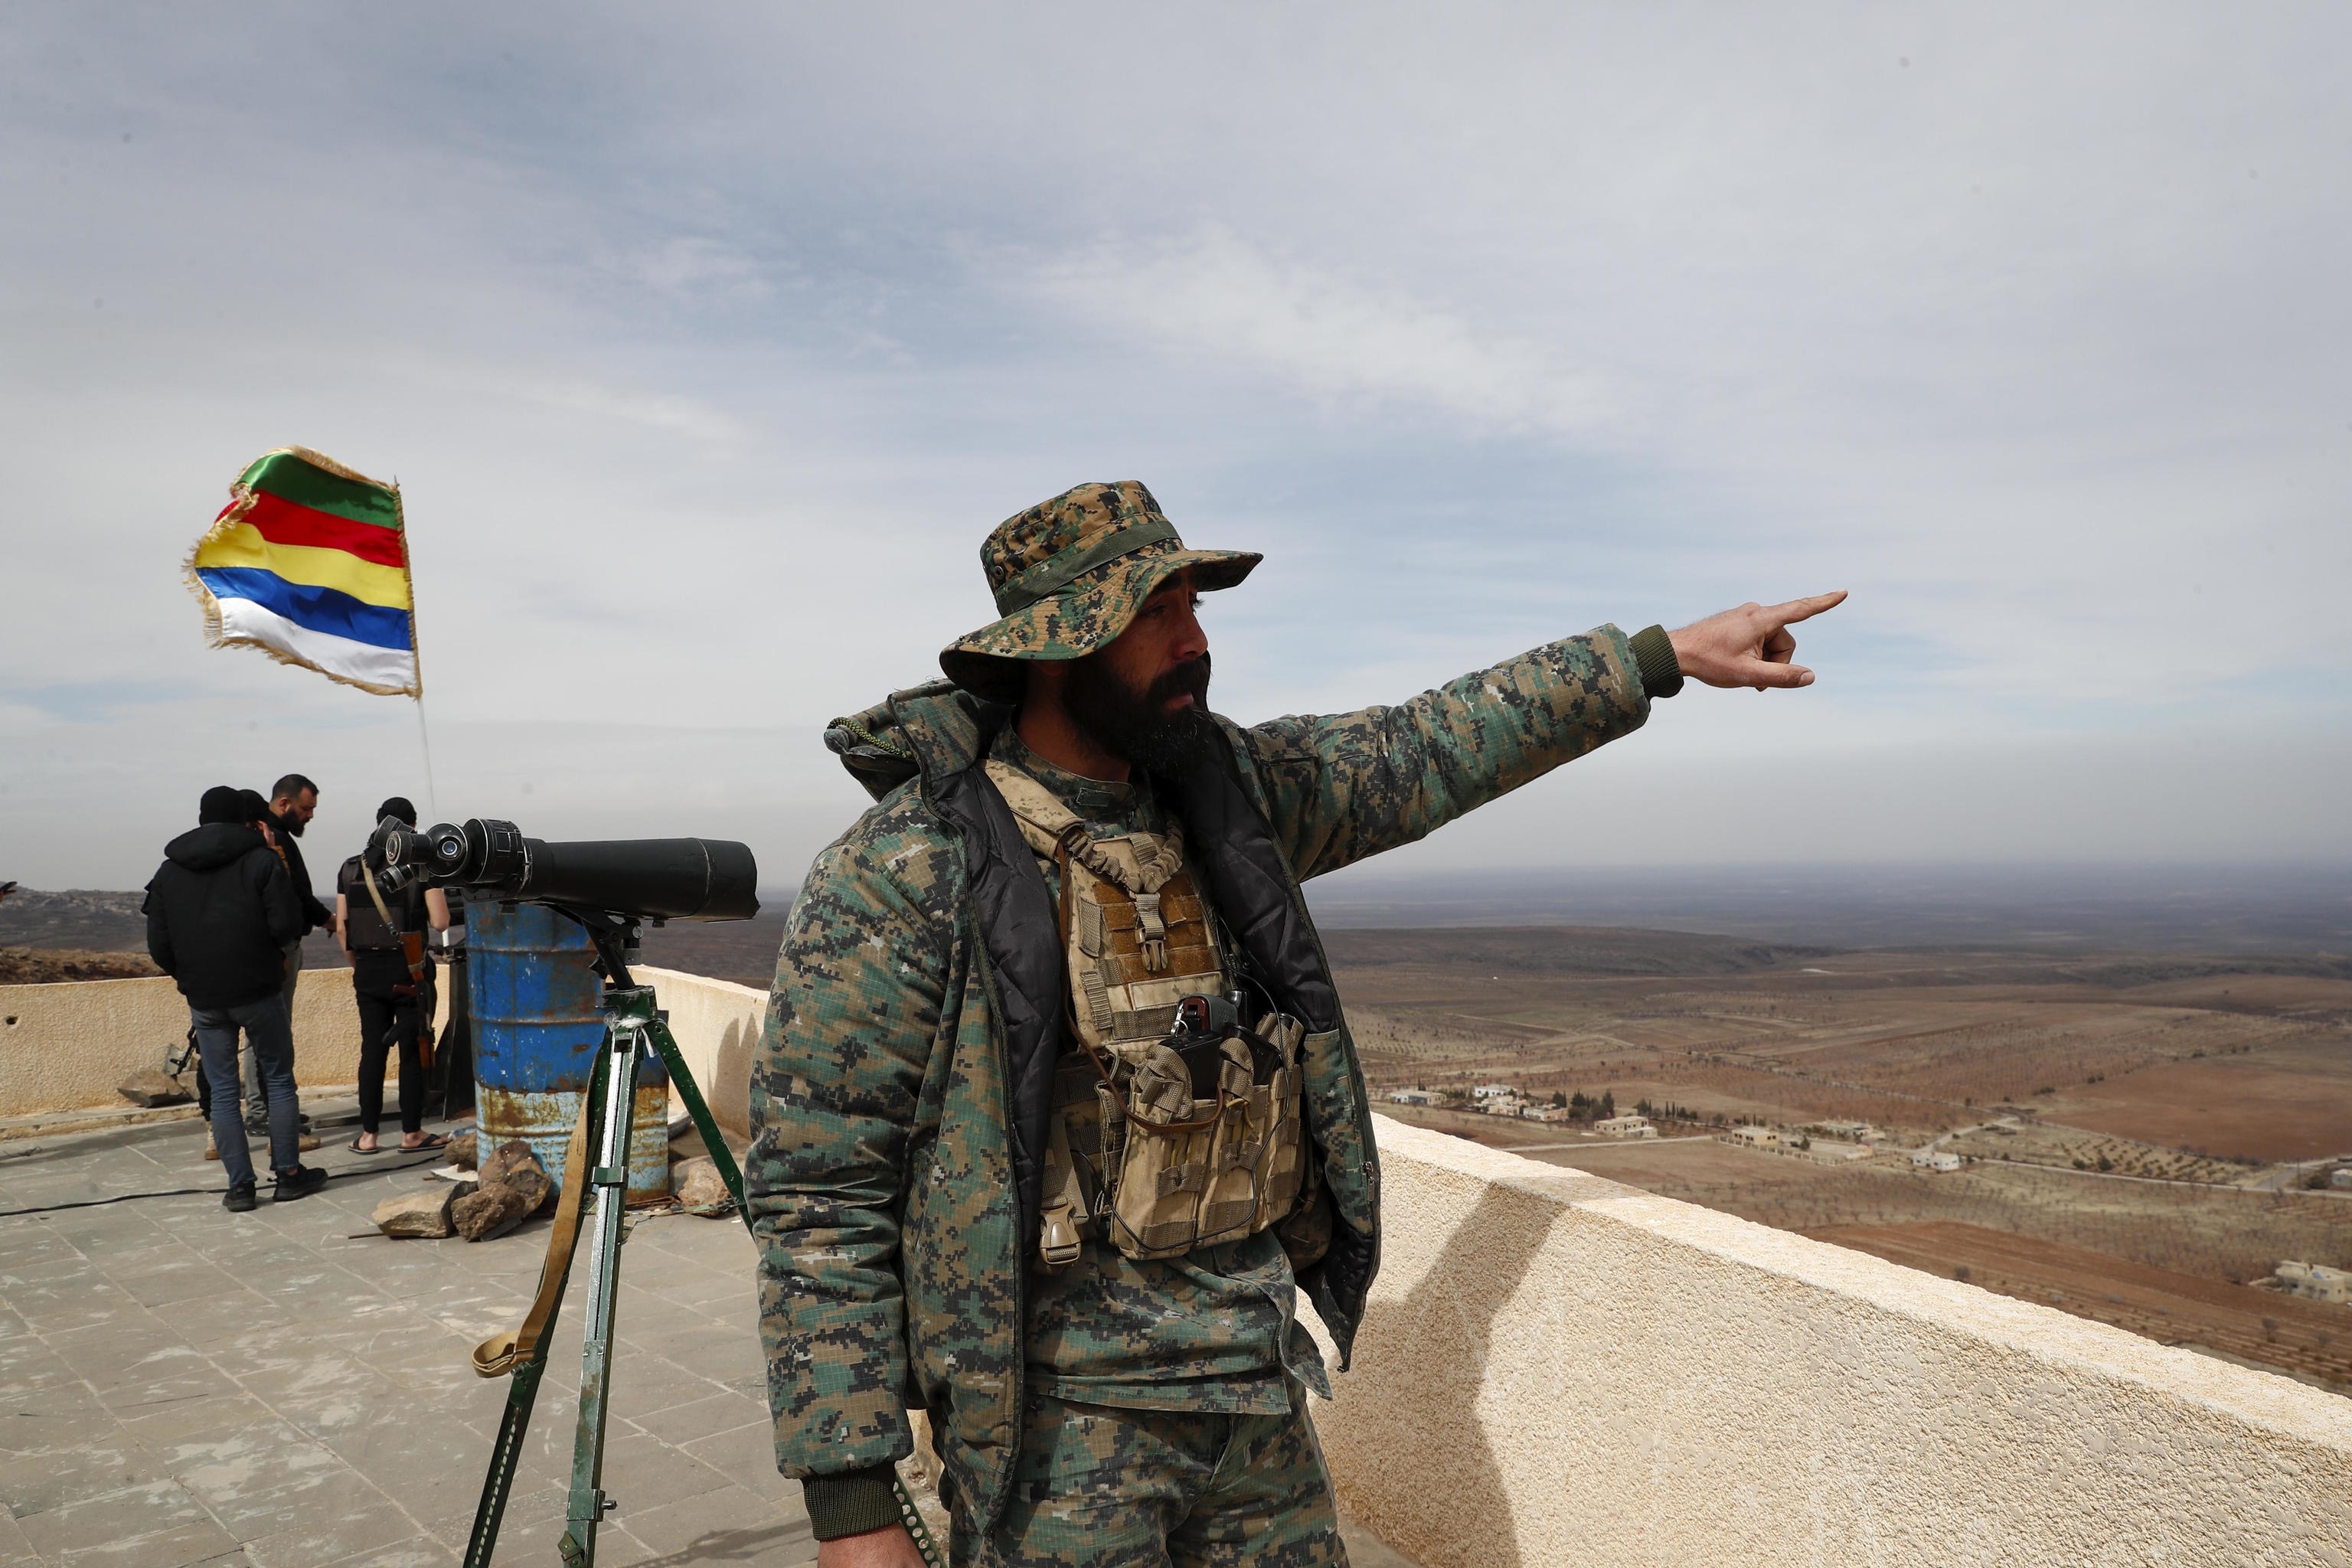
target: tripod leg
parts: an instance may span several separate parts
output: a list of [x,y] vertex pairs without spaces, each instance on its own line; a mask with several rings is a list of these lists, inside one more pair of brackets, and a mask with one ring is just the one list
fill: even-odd
[[[509,1391],[463,1563],[465,1568],[489,1568],[540,1383],[553,1340],[562,1291],[572,1258],[566,1257],[552,1307],[530,1357],[511,1371]],[[590,1125],[596,1126],[608,1077],[601,1054],[588,1085]]]
[[632,1115],[639,1059],[646,1048],[641,1025],[615,1023],[607,1034],[604,1074],[606,1089],[593,1141],[589,1203],[593,1245],[589,1257],[589,1294],[567,1530],[558,1547],[567,1568],[593,1568],[597,1531],[608,1504],[600,1484],[628,1168]]
[[488,1568],[546,1362],[547,1341],[542,1342],[535,1354],[511,1373],[509,1394],[494,1446],[491,1464],[484,1486],[464,1561],[465,1568]]
[[740,1172],[713,1118],[665,1021],[657,1014],[647,1026],[647,1033],[669,1075],[672,1086],[685,1104],[690,1117],[727,1188],[748,1224]]

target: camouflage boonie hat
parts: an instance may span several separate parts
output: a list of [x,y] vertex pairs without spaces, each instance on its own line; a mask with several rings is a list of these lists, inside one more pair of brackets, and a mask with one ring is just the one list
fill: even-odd
[[1147,489],[1138,481],[1085,484],[1028,509],[994,529],[982,547],[982,560],[1001,618],[950,646],[940,655],[940,667],[952,682],[986,700],[1010,703],[1021,699],[1025,661],[1075,659],[1115,640],[1160,583],[1189,567],[1201,592],[1228,588],[1240,583],[1263,558],[1255,552],[1188,550]]

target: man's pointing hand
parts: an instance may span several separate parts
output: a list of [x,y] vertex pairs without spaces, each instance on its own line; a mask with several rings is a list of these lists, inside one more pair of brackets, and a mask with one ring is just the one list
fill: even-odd
[[1684,676],[1717,688],[1799,688],[1813,683],[1813,671],[1790,662],[1797,644],[1788,626],[1835,607],[1848,595],[1843,590],[1770,605],[1749,604],[1722,612],[1671,633],[1669,638]]

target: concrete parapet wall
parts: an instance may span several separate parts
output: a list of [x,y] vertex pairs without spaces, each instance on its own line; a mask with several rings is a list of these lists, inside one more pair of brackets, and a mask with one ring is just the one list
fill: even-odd
[[[116,1088],[142,1068],[161,1068],[184,1040],[190,1021],[187,1006],[170,977],[0,986],[0,1118],[125,1104]],[[723,1128],[748,1137],[748,1075],[767,998],[763,991],[680,972],[640,967],[635,973],[656,985],[685,1057]],[[357,1077],[360,1037],[350,969],[304,970],[297,990],[294,1020],[298,1083],[313,1088],[350,1085]],[[436,1028],[446,1019],[446,970],[436,1003]]]
[[[655,987],[659,1005],[668,1014],[671,1032],[714,1117],[725,1131],[740,1138],[749,1138],[748,1087],[751,1058],[760,1037],[769,993],[740,984],[676,971],[637,965],[631,970],[634,979]],[[670,1114],[673,1120],[685,1114],[684,1105],[673,1092]]]
[[1740,1558],[1806,1564],[2352,1564],[2352,1400],[1782,1231],[1380,1118],[1386,1247],[1351,1372],[1316,1414],[1343,1506],[1428,1568],[1667,1564]]
[[[27,985],[0,985],[0,1117],[125,1104],[116,1088],[142,1068],[162,1068],[181,1045],[190,1024],[187,1005],[168,976]],[[357,1078],[360,1033],[349,968],[304,970],[296,994],[293,1022],[298,1084],[304,1087],[348,1086]],[[446,986],[439,1008],[446,1016]]]

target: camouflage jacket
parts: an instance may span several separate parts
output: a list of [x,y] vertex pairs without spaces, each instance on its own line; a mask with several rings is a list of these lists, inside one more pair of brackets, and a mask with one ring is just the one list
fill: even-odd
[[[906,1408],[928,1409],[954,1506],[984,1523],[999,1510],[1022,1428],[1024,1304],[1032,1237],[1019,1234],[1000,1008],[973,907],[965,846],[939,809],[934,792],[977,760],[1005,713],[942,683],[910,690],[830,728],[825,740],[877,802],[815,861],[803,883],[781,953],[750,1092],[754,1142],[745,1170],[751,1224],[761,1248],[761,1322],[780,1470],[869,1487],[912,1447]],[[1541,647],[1402,704],[1330,717],[1288,717],[1247,729],[1223,722],[1241,783],[1292,871],[1288,899],[1306,923],[1297,883],[1406,843],[1644,722],[1650,700],[1626,635],[1608,626]],[[1326,1151],[1325,1182],[1339,1223],[1366,1232],[1377,1260],[1377,1166],[1362,1079],[1342,1024],[1328,1082],[1309,1076],[1310,1131]],[[1316,1301],[1343,1351],[1355,1328],[1319,1293]],[[829,1531],[814,1485],[809,1501],[820,1537]]]

